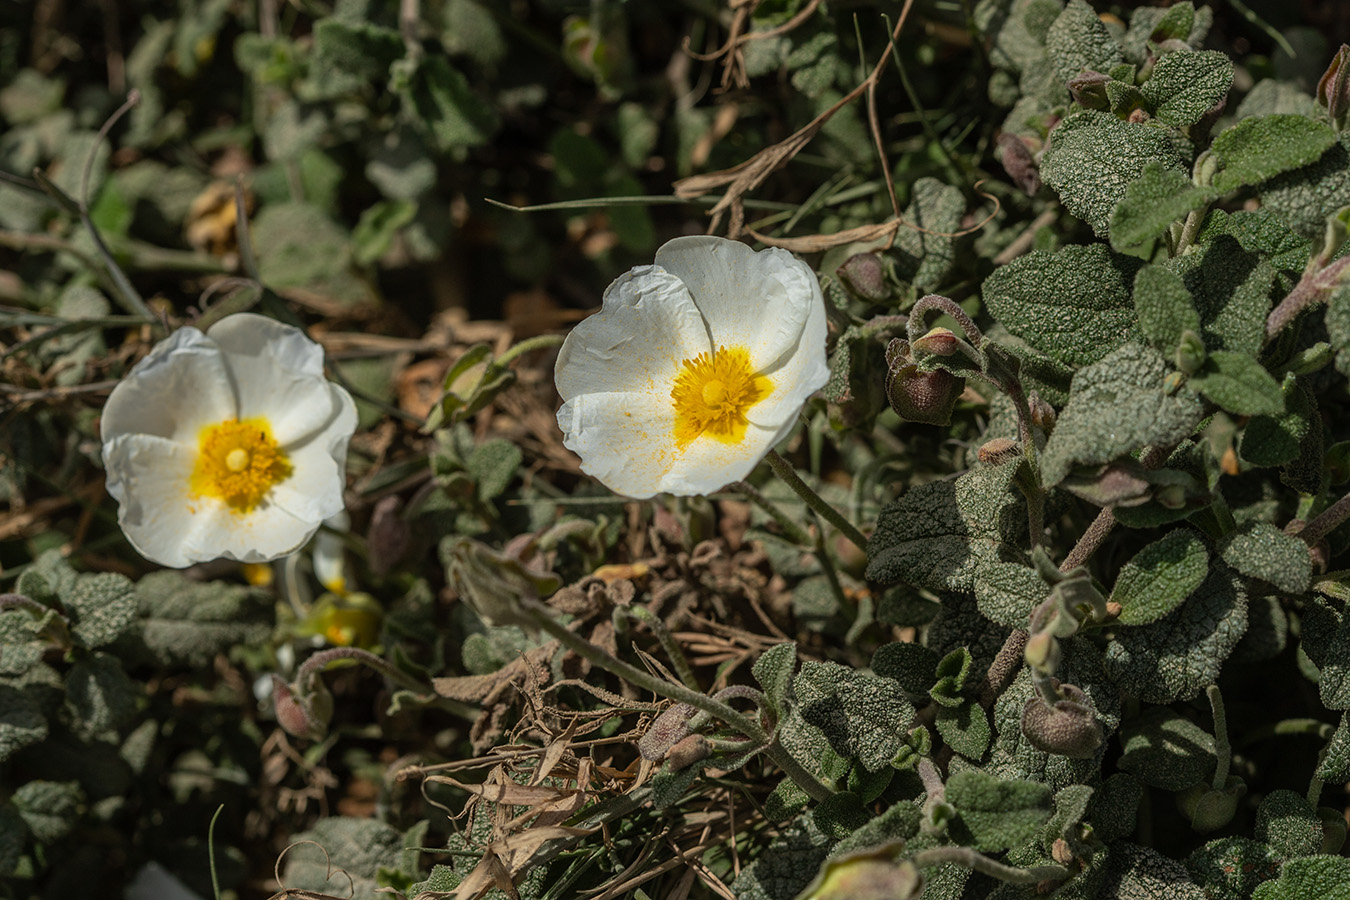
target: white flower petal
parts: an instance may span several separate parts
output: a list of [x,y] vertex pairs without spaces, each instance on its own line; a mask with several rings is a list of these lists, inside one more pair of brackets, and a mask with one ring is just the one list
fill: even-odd
[[558,411],[558,423],[564,434],[564,445],[582,458],[582,470],[597,478],[616,493],[639,499],[648,498],[662,490],[662,480],[674,461],[674,410],[669,398],[655,394],[610,392],[583,394],[568,400]]
[[267,502],[277,505],[298,519],[313,522],[316,526],[324,520],[341,512],[344,508],[343,495],[345,484],[344,469],[322,441],[310,441],[289,456],[293,471],[289,477],[273,486],[267,497]]
[[684,449],[661,481],[660,490],[679,495],[704,495],[714,493],[729,484],[742,480],[748,476],[767,453],[789,429],[766,429],[750,424],[741,442],[734,444],[723,443],[705,435],[696,439]]
[[809,267],[784,250],[772,248],[757,252],[741,242],[710,236],[692,236],[673,239],[657,250],[655,263],[678,277],[686,286],[707,323],[714,347],[744,346],[749,350],[754,371],[761,373],[777,369],[796,348],[811,309],[823,301],[818,282]]
[[246,563],[266,562],[299,550],[317,532],[320,521],[299,518],[269,500],[248,513],[236,514],[220,503],[212,504],[212,514],[207,519],[207,526],[201,531],[199,545],[210,548],[213,556],[231,559]]
[[209,330],[208,337],[219,345],[224,354],[241,419],[263,416],[267,418],[275,438],[282,447],[304,440],[322,428],[334,415],[333,396],[323,375],[323,349],[297,329],[256,314],[242,313],[225,317]]
[[107,441],[122,435],[135,434],[154,435],[195,447],[201,428],[235,416],[236,408],[224,360],[216,344],[195,328],[184,326],[152,349],[113,390],[103,410],[100,427],[102,440]]
[[794,353],[785,358],[779,368],[765,374],[773,384],[773,391],[762,401],[746,410],[746,418],[751,422],[766,428],[775,429],[791,424],[808,398],[828,382],[830,374],[825,352],[827,324],[823,298],[817,286],[817,300],[812,307]]
[[103,445],[103,459],[107,474],[107,490],[119,503],[119,523],[130,542],[143,557],[163,565],[178,568],[216,558],[217,552],[198,552],[200,533],[206,530],[212,504],[190,498],[189,480],[196,460],[196,450],[159,436],[128,433],[114,438]]
[[586,393],[643,391],[651,393],[667,392],[682,362],[712,349],[704,321],[685,286],[677,277],[653,265],[635,268],[614,281],[605,292],[601,311],[583,321],[568,335],[560,351],[555,368],[555,383],[564,401]]

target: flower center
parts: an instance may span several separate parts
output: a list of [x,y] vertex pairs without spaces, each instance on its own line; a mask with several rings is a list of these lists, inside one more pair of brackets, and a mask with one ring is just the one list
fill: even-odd
[[719,347],[713,354],[706,353],[683,361],[670,395],[676,412],[674,431],[677,445],[682,449],[702,434],[724,443],[735,444],[743,440],[747,427],[746,411],[769,395],[774,387],[770,379],[756,376],[751,368],[749,351],[742,347]]
[[190,486],[195,495],[213,497],[222,500],[236,513],[248,513],[260,504],[274,485],[289,477],[294,470],[286,454],[277,445],[265,418],[240,420],[229,419],[200,431],[197,460],[190,478]]

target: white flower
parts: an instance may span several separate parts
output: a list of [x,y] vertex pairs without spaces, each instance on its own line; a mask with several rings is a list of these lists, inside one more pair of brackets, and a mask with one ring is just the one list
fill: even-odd
[[178,568],[220,557],[258,563],[294,552],[313,535],[323,520],[342,511],[346,449],[356,424],[355,406],[347,392],[323,377],[323,349],[295,328],[258,315],[238,314],[223,318],[206,333],[185,326],[155,347],[112,392],[102,414],[101,431],[108,492],[119,501],[119,522],[132,545],[149,560]]
[[618,493],[641,499],[663,491],[683,495],[706,494],[747,476],[767,452],[790,432],[806,399],[829,379],[825,356],[826,322],[822,293],[811,268],[782,249],[755,252],[740,242],[707,236],[672,239],[657,251],[655,265],[638,267],[614,281],[604,294],[602,310],[579,324],[562,345],[555,371],[555,382],[564,402],[557,414],[565,445],[582,457],[582,469]]

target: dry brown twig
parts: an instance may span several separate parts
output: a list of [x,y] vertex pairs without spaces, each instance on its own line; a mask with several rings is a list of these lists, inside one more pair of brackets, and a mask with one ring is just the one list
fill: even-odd
[[702,61],[723,60],[723,72],[721,90],[726,91],[734,82],[736,88],[743,89],[749,86],[742,48],[747,43],[779,36],[791,32],[808,20],[820,5],[821,0],[812,0],[787,22],[773,28],[756,32],[747,30],[750,19],[761,0],[732,0],[731,5],[733,12],[728,39],[718,50],[704,54],[690,50],[690,39],[686,36],[683,42],[683,49],[690,57]]

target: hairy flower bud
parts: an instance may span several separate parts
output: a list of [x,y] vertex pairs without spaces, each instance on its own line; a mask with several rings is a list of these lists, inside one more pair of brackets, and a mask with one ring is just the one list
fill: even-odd
[[856,254],[840,265],[836,272],[841,281],[855,293],[867,300],[877,302],[887,299],[891,292],[886,282],[884,266],[881,259],[877,254],[869,252]]
[[982,464],[995,466],[1000,465],[1017,457],[1021,451],[1017,442],[1006,438],[996,438],[985,443],[978,450],[977,457]]
[[316,741],[322,740],[327,734],[333,708],[333,698],[320,678],[313,678],[307,695],[295,688],[279,676],[272,674],[274,711],[279,725],[291,736]]
[[1110,108],[1110,102],[1106,90],[1106,85],[1112,80],[1109,76],[1102,73],[1090,70],[1085,70],[1068,81],[1067,86],[1075,102],[1084,107],[1104,111]]
[[1026,701],[1021,718],[1021,731],[1032,745],[1043,751],[1072,758],[1091,758],[1101,745],[1105,736],[1097,720],[1090,700],[1082,690],[1071,684],[1056,685],[1056,693],[1062,698],[1051,705],[1038,696]]
[[1326,108],[1332,120],[1337,123],[1350,112],[1350,45],[1342,44],[1318,83],[1316,94],[1319,104]]
[[701,734],[690,734],[671,747],[667,752],[665,758],[671,770],[682,770],[710,756],[712,752],[712,746],[709,740]]
[[686,738],[690,734],[689,721],[696,711],[694,707],[684,703],[677,703],[659,715],[638,742],[638,749],[643,758],[652,761],[659,761],[665,758],[667,753],[677,744]]
[[1016,186],[1030,196],[1034,196],[1040,189],[1042,184],[1036,161],[1030,150],[1020,137],[1007,131],[999,136],[997,144],[1000,152],[1000,160],[1005,170]]
[[1208,784],[1198,783],[1177,795],[1177,807],[1190,821],[1195,831],[1203,833],[1217,830],[1228,824],[1236,813],[1237,805],[1246,792],[1246,785],[1239,776],[1229,776],[1223,790],[1211,790]]
[[804,900],[910,900],[921,896],[925,879],[911,860],[892,861],[904,848],[904,840],[896,840],[877,847],[844,854],[826,862],[810,885],[798,896]]

